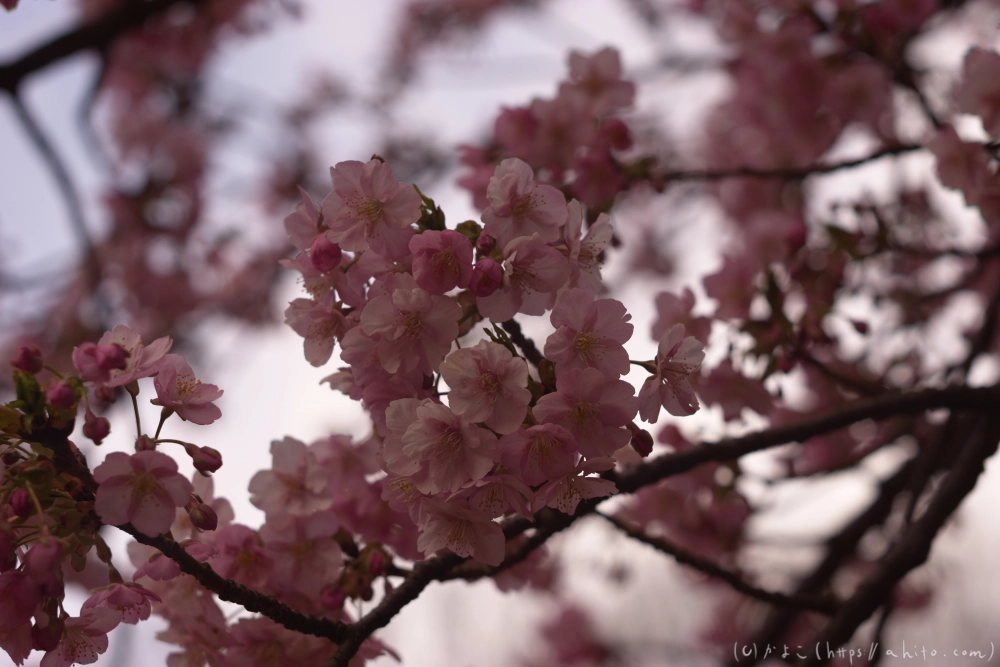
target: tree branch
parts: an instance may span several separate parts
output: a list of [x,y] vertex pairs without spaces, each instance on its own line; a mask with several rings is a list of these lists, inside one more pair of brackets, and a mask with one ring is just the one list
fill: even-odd
[[518,322],[514,318],[501,323],[501,326],[507,333],[511,340],[522,352],[527,360],[537,368],[544,358],[541,352],[537,348],[534,342],[523,334],[522,330]]
[[772,169],[749,167],[739,167],[730,169],[710,170],[687,170],[669,171],[656,176],[656,180],[664,184],[676,181],[716,181],[730,178],[743,177],[766,179],[776,179],[799,180],[814,175],[827,174],[864,165],[884,157],[899,155],[923,149],[921,145],[903,144],[884,148],[870,155],[852,160],[828,164],[818,164],[795,168],[776,168]]
[[712,562],[669,542],[662,538],[651,536],[640,530],[611,515],[595,512],[600,516],[630,537],[672,557],[678,562],[724,582],[735,590],[748,596],[777,606],[788,607],[795,607],[828,615],[832,615],[839,606],[834,600],[795,594],[789,595],[765,590],[750,584],[736,574],[724,569]]
[[206,0],[129,0],[101,16],[39,46],[13,61],[0,65],[0,89],[14,95],[25,77],[54,63],[83,51],[105,49],[116,39],[128,31],[141,26],[150,18],[163,12],[175,5],[184,4],[195,6],[202,4]]

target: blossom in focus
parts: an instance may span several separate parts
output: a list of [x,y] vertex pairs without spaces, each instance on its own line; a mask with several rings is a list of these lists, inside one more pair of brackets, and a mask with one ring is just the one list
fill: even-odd
[[472,274],[473,249],[470,240],[460,233],[452,230],[428,230],[411,238],[409,244],[409,248],[413,255],[412,273],[417,285],[433,294],[443,294],[456,287],[463,288],[467,287]]
[[421,531],[417,545],[418,549],[428,557],[444,547],[462,557],[471,557],[476,561],[491,565],[499,565],[503,560],[505,548],[505,539],[499,524],[479,512],[471,509],[462,501],[443,502],[435,500],[425,500],[421,507]]
[[568,370],[557,378],[556,392],[541,397],[532,411],[539,422],[562,425],[575,436],[581,454],[588,458],[609,456],[629,443],[632,435],[623,427],[633,419],[638,409],[632,385],[622,380],[609,380],[596,368]]
[[677,416],[686,416],[694,414],[699,408],[698,400],[690,384],[689,377],[699,369],[704,358],[704,344],[692,337],[685,337],[685,325],[677,324],[664,333],[659,343],[658,352],[654,362],[657,371],[645,380],[639,392],[639,413],[642,420],[653,423],[657,420],[661,404],[671,414]]
[[614,231],[609,216],[603,213],[589,226],[585,235],[583,231],[583,210],[580,202],[572,199],[567,206],[568,215],[564,233],[564,240],[569,251],[568,257],[570,272],[568,286],[585,289],[593,294],[599,294],[602,290],[601,269],[603,254],[613,235]]
[[528,164],[518,158],[509,158],[501,162],[490,181],[486,193],[491,206],[484,211],[482,218],[485,225],[483,232],[495,238],[500,245],[505,245],[516,238],[536,234],[546,243],[560,239],[560,228],[566,223],[566,207],[565,196],[555,187],[535,182],[533,171]]
[[69,667],[74,664],[91,664],[97,661],[99,654],[103,654],[108,648],[107,633],[119,625],[119,614],[115,610],[103,608],[92,608],[81,611],[81,616],[66,619],[62,636],[56,648],[46,653],[40,662],[41,667]]
[[569,276],[569,266],[565,257],[556,249],[546,244],[537,234],[528,237],[518,237],[504,247],[503,279],[502,287],[488,296],[476,298],[480,314],[494,322],[505,322],[519,312],[531,315],[541,315],[554,304],[556,293],[566,282]]
[[573,288],[559,294],[549,320],[557,330],[547,338],[544,348],[544,355],[556,364],[557,375],[574,368],[596,368],[610,379],[616,379],[629,372],[630,363],[628,354],[622,345],[632,337],[633,325],[628,323],[631,318],[622,303],[613,299],[595,299],[591,293],[583,289]]
[[119,615],[119,621],[128,624],[135,624],[139,621],[148,619],[151,613],[151,601],[161,601],[160,597],[140,585],[132,583],[117,583],[95,591],[82,605],[81,611],[94,608],[103,608],[112,610]]
[[431,402],[427,402],[415,408],[414,415],[416,419],[406,430],[401,439],[402,452],[408,460],[421,462],[421,471],[410,476],[420,491],[429,494],[456,491],[468,482],[479,480],[491,471],[495,459],[497,439],[490,431],[483,429],[460,417],[445,406]]
[[568,515],[573,515],[580,501],[588,499],[608,496],[617,492],[617,487],[613,482],[597,477],[587,476],[597,472],[602,472],[614,468],[614,459],[606,457],[597,457],[580,463],[570,474],[549,481],[536,492],[532,508],[536,512],[543,507],[552,507]]
[[573,469],[578,458],[576,438],[564,426],[548,423],[517,430],[504,436],[498,441],[502,452],[501,462],[510,469],[518,470],[522,479],[531,486],[536,486],[550,479],[569,474]]
[[457,414],[472,422],[481,422],[499,434],[509,433],[517,429],[524,420],[532,394],[527,390],[528,370],[525,360],[514,356],[504,346],[488,341],[480,341],[477,345],[452,351],[440,366],[441,376],[451,389],[448,398],[451,409]]
[[293,300],[285,311],[285,323],[304,338],[305,359],[314,366],[321,366],[327,362],[332,354],[335,342],[343,337],[350,326],[332,298],[327,297],[317,300],[299,298]]
[[221,417],[221,411],[213,402],[222,396],[223,392],[216,385],[204,384],[194,376],[194,372],[182,355],[169,354],[164,357],[160,371],[154,379],[154,385],[157,395],[157,404],[172,409],[184,420],[203,425],[210,424]]
[[130,455],[120,452],[110,453],[103,463],[94,470],[94,478],[99,484],[95,501],[95,510],[104,522],[111,525],[119,525],[130,523],[139,531],[150,536],[156,536],[168,531],[174,519],[176,508],[185,506],[192,489],[191,483],[178,473],[177,463],[169,456],[157,451],[143,451]]
[[414,233],[411,227],[420,217],[420,197],[412,187],[396,181],[389,166],[379,160],[374,159],[365,164],[357,161],[340,162],[330,170],[334,189],[322,202],[322,211],[329,227],[328,238],[343,250],[360,251],[370,248],[380,255],[393,259],[401,258],[409,253],[408,244]]
[[[82,354],[89,358],[91,351],[98,366],[106,371],[108,365],[119,361],[110,351],[101,357],[97,356],[103,346],[116,345],[122,348],[127,355],[124,366],[108,370],[106,381],[94,380],[110,387],[121,386],[138,379],[155,375],[159,370],[165,356],[172,345],[172,339],[167,336],[159,338],[148,345],[143,344],[138,333],[125,325],[117,325],[110,332],[106,332],[97,343],[96,350],[82,345],[78,350],[87,349]],[[77,363],[78,370],[85,374],[86,365],[82,369]],[[73,362],[77,362],[77,353],[75,349]]]

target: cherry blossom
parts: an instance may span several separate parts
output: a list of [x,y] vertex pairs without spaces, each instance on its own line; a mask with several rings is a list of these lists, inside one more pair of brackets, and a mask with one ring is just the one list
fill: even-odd
[[553,305],[557,290],[566,283],[570,269],[565,258],[559,251],[547,245],[536,234],[529,237],[518,237],[504,247],[504,270],[502,287],[489,296],[476,298],[480,313],[495,322],[505,322],[519,312],[531,315],[541,315]]
[[698,371],[704,358],[704,344],[692,337],[685,337],[684,325],[676,324],[663,334],[659,343],[657,356],[654,361],[656,372],[645,380],[639,392],[639,413],[642,420],[653,423],[657,420],[661,404],[671,415],[684,416],[694,414],[699,408],[698,401],[690,384],[689,376]]
[[471,557],[475,560],[490,565],[499,565],[504,559],[504,540],[503,533],[499,525],[481,513],[471,509],[461,500],[442,502],[434,500],[424,500],[421,506],[421,531],[417,546],[419,550],[428,556],[445,548],[462,557]]
[[637,404],[632,386],[623,380],[610,380],[599,370],[592,368],[568,370],[558,377],[555,392],[541,397],[533,410],[536,418],[541,422],[561,425],[571,432],[577,441],[580,453],[588,458],[608,456],[628,444],[631,434],[623,427],[633,419],[637,411]]
[[304,338],[305,359],[315,366],[321,366],[327,362],[332,354],[335,342],[343,337],[350,327],[339,307],[339,303],[333,302],[329,297],[318,300],[296,298],[291,302],[285,312],[285,323]]
[[451,389],[448,398],[451,409],[457,414],[472,422],[480,422],[500,434],[510,433],[518,428],[524,420],[532,394],[527,390],[528,370],[525,360],[512,355],[504,346],[487,341],[481,341],[474,346],[452,351],[441,365],[440,374]]
[[516,238],[536,234],[544,242],[556,241],[560,235],[560,229],[566,222],[565,196],[554,187],[534,182],[534,172],[527,163],[514,157],[501,162],[490,181],[487,191],[490,207],[483,212],[484,232],[495,238],[500,245],[505,245]]
[[453,300],[445,296],[431,294],[416,285],[410,276],[401,276],[389,294],[373,298],[364,309],[361,318],[361,329],[369,336],[380,336],[377,349],[379,359],[384,369],[390,373],[417,369],[426,375],[436,370],[458,333],[458,320],[461,315],[461,307]]
[[164,357],[160,371],[154,379],[154,385],[157,395],[157,404],[175,411],[181,419],[202,425],[210,424],[221,417],[221,411],[213,402],[221,397],[223,393],[217,386],[203,383],[194,376],[194,372],[182,355],[169,354]]
[[578,201],[572,199],[567,206],[568,216],[564,234],[565,242],[569,250],[569,258],[570,273],[568,286],[585,289],[594,294],[600,293],[603,288],[600,271],[604,252],[613,235],[613,229],[609,216],[602,213],[583,235],[583,209]]
[[536,512],[543,507],[552,507],[568,515],[574,514],[580,501],[588,499],[608,496],[617,492],[617,487],[613,482],[596,477],[590,477],[591,474],[612,469],[614,465],[614,458],[598,457],[581,462],[570,474],[549,481],[536,492],[532,507]]
[[318,464],[315,454],[303,443],[292,438],[285,438],[271,443],[271,451],[273,459],[272,469],[257,472],[249,483],[250,501],[268,514],[285,514],[300,515],[331,508],[332,500],[325,492],[328,483],[326,474]]
[[81,616],[66,619],[62,636],[57,647],[45,654],[40,663],[41,667],[69,667],[74,664],[91,664],[97,661],[99,655],[104,653],[108,647],[107,634],[119,624],[120,613],[112,609],[100,608],[90,608],[81,612]]
[[408,246],[413,256],[412,272],[417,285],[433,294],[443,294],[457,287],[464,288],[468,286],[472,273],[473,248],[468,238],[453,230],[428,230],[411,238]]
[[613,299],[595,299],[588,291],[578,288],[562,291],[557,299],[549,320],[557,330],[547,338],[544,348],[544,355],[556,364],[557,376],[567,370],[581,368],[596,368],[610,379],[616,379],[629,372],[629,357],[623,346],[631,337],[634,327],[627,322],[631,319],[622,303]]
[[339,546],[331,539],[340,526],[334,513],[326,511],[302,516],[283,515],[269,521],[261,527],[260,535],[266,549],[272,556],[274,562],[273,579],[280,587],[287,587],[309,595],[337,576],[344,561]]
[[190,482],[178,473],[177,463],[169,456],[158,451],[143,451],[130,455],[119,452],[109,454],[103,463],[94,469],[94,478],[99,484],[95,501],[95,510],[105,523],[116,525],[130,523],[139,531],[150,536],[156,536],[169,530],[175,515],[175,509],[185,505],[192,490]]
[[84,602],[81,611],[96,608],[102,608],[112,610],[118,614],[118,621],[129,624],[135,624],[139,621],[148,619],[151,614],[151,601],[161,602],[160,598],[154,593],[137,584],[131,583],[116,583],[92,593],[90,597]]
[[[112,344],[120,347],[128,354],[123,368],[113,368],[108,371],[109,379],[101,383],[111,387],[121,386],[138,379],[154,375],[159,371],[164,358],[173,343],[170,337],[161,337],[148,345],[143,344],[138,333],[123,325],[117,325],[111,331],[104,334],[97,344],[98,348]],[[104,366],[114,361],[113,356]]]
[[500,438],[499,445],[502,451],[502,462],[510,468],[518,470],[522,480],[532,486],[536,486],[550,479],[569,474],[573,469],[578,458],[576,438],[564,426],[548,423],[517,430]]
[[324,199],[322,209],[330,230],[328,234],[331,241],[348,251],[362,251],[369,247],[378,254],[394,259],[407,255],[409,240],[414,233],[411,227],[420,217],[420,197],[412,187],[396,181],[389,166],[379,160],[374,159],[365,164],[357,161],[342,162],[330,169],[334,190]]

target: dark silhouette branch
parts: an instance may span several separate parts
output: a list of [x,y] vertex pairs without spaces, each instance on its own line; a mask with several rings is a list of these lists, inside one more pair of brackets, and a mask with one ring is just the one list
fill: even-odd
[[630,525],[614,516],[596,512],[600,516],[630,537],[672,557],[678,562],[724,582],[735,590],[748,596],[781,607],[794,607],[831,616],[836,610],[838,605],[835,601],[816,597],[793,594],[789,595],[765,590],[747,582],[739,576],[662,538],[648,535],[643,531]]

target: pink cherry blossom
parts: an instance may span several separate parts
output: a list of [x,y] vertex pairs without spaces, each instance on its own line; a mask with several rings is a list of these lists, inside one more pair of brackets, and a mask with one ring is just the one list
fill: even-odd
[[260,535],[256,531],[239,524],[231,524],[216,531],[215,547],[219,555],[209,561],[212,567],[220,576],[235,580],[251,588],[259,589],[271,576],[274,566],[274,560],[264,548]]
[[473,250],[471,241],[459,232],[451,230],[428,230],[411,238],[408,246],[413,256],[412,272],[417,285],[433,294],[443,294],[457,287],[464,288],[468,286],[472,271]]
[[491,258],[486,257],[476,262],[473,268],[468,287],[470,292],[477,297],[486,297],[492,295],[502,285],[503,277],[503,266]]
[[582,288],[594,294],[600,293],[603,289],[603,283],[601,279],[601,265],[604,252],[613,235],[613,228],[609,217],[602,213],[593,224],[589,226],[585,235],[583,235],[583,210],[580,202],[572,199],[567,206],[568,216],[563,238],[569,250],[569,261],[570,273],[568,286]]
[[497,239],[499,244],[505,245],[516,238],[536,234],[545,242],[556,241],[560,236],[560,229],[566,222],[565,196],[553,186],[535,183],[533,170],[528,164],[516,158],[510,158],[500,162],[486,192],[491,206],[483,212],[484,232]]
[[106,332],[97,343],[98,347],[114,344],[120,346],[128,354],[124,368],[110,370],[108,374],[109,378],[104,384],[110,387],[114,387],[124,385],[134,380],[155,375],[159,370],[164,358],[173,343],[170,337],[161,337],[148,345],[143,344],[138,333],[123,325],[116,325],[111,332]]
[[727,359],[709,373],[708,377],[702,377],[698,389],[698,393],[707,405],[720,405],[723,412],[723,419],[729,421],[738,418],[745,407],[763,416],[769,415],[774,407],[774,399],[761,382],[751,379],[734,369],[731,361]]
[[111,525],[119,525],[130,523],[139,531],[150,536],[156,536],[169,530],[174,518],[176,508],[184,507],[192,490],[190,482],[178,473],[177,463],[169,456],[159,451],[143,451],[130,455],[119,452],[109,454],[103,463],[94,470],[94,478],[99,484],[95,501],[95,510],[104,522]]
[[340,310],[340,304],[327,297],[316,300],[299,298],[292,301],[285,312],[285,323],[304,338],[305,359],[314,366],[321,366],[329,360],[336,341],[342,338],[351,326]]
[[963,80],[955,95],[960,111],[980,116],[987,133],[995,137],[1000,135],[1000,81],[1000,54],[980,48],[973,48],[966,54],[963,66]]
[[541,315],[553,305],[557,292],[567,281],[569,274],[569,266],[566,259],[559,251],[544,243],[537,234],[529,237],[518,237],[504,247],[504,270],[502,287],[490,296],[477,298],[477,305],[481,314],[495,322],[505,322],[519,312],[531,315]]
[[482,422],[499,434],[509,433],[517,429],[524,420],[532,394],[527,390],[528,370],[525,360],[514,356],[502,345],[487,341],[481,341],[475,346],[452,351],[441,365],[440,374],[450,388],[448,399],[451,409],[457,414],[472,422]]
[[469,488],[460,492],[455,496],[466,498],[470,507],[491,518],[499,518],[511,510],[531,519],[533,515],[529,508],[534,495],[530,488],[521,480],[511,474],[498,474],[487,476],[477,481]]
[[330,230],[328,234],[331,241],[348,251],[361,251],[370,247],[374,252],[394,260],[408,254],[408,242],[414,232],[410,226],[420,218],[420,197],[412,187],[396,181],[389,166],[374,158],[366,164],[356,161],[341,162],[330,170],[334,189],[323,201],[323,213]]
[[174,410],[183,420],[202,425],[210,424],[221,417],[221,410],[212,403],[224,394],[216,385],[204,384],[194,376],[194,372],[182,355],[169,354],[164,357],[160,371],[154,379],[154,385],[158,398],[158,404]]
[[707,344],[711,330],[711,319],[703,316],[696,317],[692,313],[695,303],[695,297],[690,288],[685,288],[680,297],[670,292],[662,292],[658,294],[655,301],[657,312],[657,318],[652,327],[652,338],[658,341],[666,331],[675,324],[679,323],[685,326],[686,332],[698,340]]
[[502,463],[510,468],[518,470],[522,480],[532,486],[536,486],[550,479],[569,474],[573,469],[578,459],[576,438],[563,426],[551,423],[532,426],[525,429],[519,429],[501,438],[499,444],[502,451]]
[[74,664],[91,664],[97,661],[99,654],[103,654],[108,648],[107,633],[114,629],[119,623],[120,614],[115,610],[103,608],[91,608],[81,611],[81,616],[66,619],[62,636],[57,647],[45,654],[40,663],[41,667],[69,667]]
[[566,88],[570,88],[586,97],[590,102],[593,113],[599,115],[612,109],[628,107],[633,103],[635,92],[635,84],[621,79],[622,69],[617,50],[607,47],[590,56],[573,50],[569,56],[570,78],[571,83],[561,85]]
[[690,384],[689,376],[698,371],[704,358],[704,344],[691,336],[685,337],[685,325],[677,324],[664,333],[659,343],[658,352],[654,362],[656,373],[645,380],[639,392],[640,417],[645,421],[653,423],[657,420],[661,404],[671,414],[677,416],[687,416],[695,413],[699,407],[697,398]]
[[418,549],[428,557],[444,547],[461,557],[470,557],[479,562],[495,566],[500,564],[504,559],[505,543],[503,532],[498,524],[483,514],[468,507],[463,501],[457,499],[449,502],[430,500],[423,501],[421,508],[421,532],[417,543]]
[[263,470],[255,474],[249,485],[251,503],[269,515],[276,514],[300,515],[331,508],[332,499],[326,491],[328,482],[326,474],[318,464],[315,454],[303,443],[290,437],[271,443],[272,470]]
[[458,334],[458,322],[462,312],[461,306],[449,297],[431,294],[416,285],[411,277],[402,275],[390,295],[374,297],[361,314],[361,329],[369,336],[380,336],[377,348],[379,359],[384,369],[390,373],[411,370],[415,368],[428,375],[435,371]]
[[497,439],[490,431],[478,427],[455,414],[447,406],[429,402],[416,407],[414,412],[416,419],[407,429],[401,439],[403,453],[409,460],[421,462],[421,471],[411,476],[418,489],[423,493],[431,494],[456,491],[468,482],[481,479],[492,469],[497,453]]
[[556,392],[541,397],[533,410],[535,416],[541,423],[552,423],[562,425],[573,434],[577,441],[580,453],[588,458],[610,456],[615,451],[628,444],[631,438],[630,432],[623,427],[636,416],[637,406],[633,387],[623,380],[610,380],[599,370],[592,368],[568,370],[557,378]]
[[339,546],[332,538],[339,528],[339,522],[332,512],[326,511],[303,516],[282,515],[268,521],[261,528],[260,535],[266,549],[271,555],[274,561],[272,585],[295,590],[303,594],[310,595],[327,583],[336,579],[343,564],[343,557]]
[[283,224],[289,239],[298,250],[305,251],[310,248],[321,231],[320,226],[320,213],[318,208],[306,191],[300,187],[299,192],[302,200],[296,207],[292,213],[285,217]]
[[570,474],[549,481],[536,492],[532,508],[536,512],[543,507],[552,507],[568,515],[573,515],[580,501],[588,499],[608,496],[618,492],[614,482],[587,475],[612,469],[615,464],[613,458],[597,457],[580,463]]
[[81,611],[94,608],[104,608],[109,609],[117,613],[119,622],[130,624],[136,624],[141,620],[147,620],[151,613],[151,601],[161,602],[160,597],[140,585],[133,583],[116,583],[93,592],[82,606]]
[[630,339],[633,332],[633,325],[627,322],[631,319],[622,303],[613,299],[595,300],[592,294],[583,289],[575,288],[561,292],[549,318],[556,331],[547,338],[544,348],[544,355],[556,364],[557,375],[574,368],[596,368],[610,379],[616,379],[629,372],[630,363],[628,354],[622,345]]

